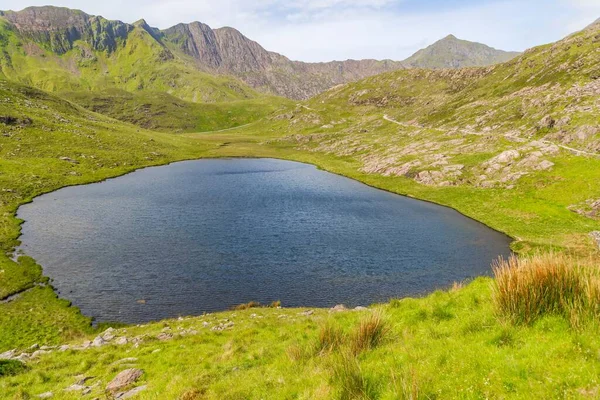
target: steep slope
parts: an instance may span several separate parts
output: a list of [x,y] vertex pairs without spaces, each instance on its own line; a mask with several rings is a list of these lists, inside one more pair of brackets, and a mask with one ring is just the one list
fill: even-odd
[[236,76],[252,86],[266,92],[276,94],[295,99],[307,99],[333,86],[385,72],[404,68],[401,63],[388,60],[381,61],[373,60],[358,60],[336,61],[324,63],[307,63],[292,61],[282,55],[266,50],[256,42],[249,39],[236,30],[228,27],[213,30],[208,26],[199,22],[188,24],[180,24],[168,29],[163,32],[166,41],[196,60],[200,68],[209,71]]
[[480,66],[486,66],[505,62],[518,56],[519,52],[508,52],[492,48],[483,44],[461,40],[452,35],[450,35],[421,50],[402,62],[409,68],[458,68]]
[[165,91],[182,99],[197,102],[224,101],[256,97],[255,93],[231,77],[237,78],[261,92],[296,99],[307,99],[335,86],[406,67],[451,68],[498,63],[513,58],[515,54],[492,49],[484,45],[459,40],[451,36],[419,52],[405,62],[386,60],[351,60],[320,63],[307,63],[290,60],[282,55],[268,51],[233,28],[214,29],[202,23],[179,24],[163,31],[151,27],[143,20],[130,24],[88,15],[80,11],[53,7],[31,7],[18,12],[7,11],[0,14],[2,35],[5,39],[2,70],[5,75],[24,83],[48,90],[96,90],[108,87],[131,91],[147,89],[157,91]]
[[591,233],[600,230],[600,221],[579,215],[597,215],[591,208],[596,207],[600,186],[600,79],[600,26],[596,25],[556,43],[535,48],[504,64],[480,68],[432,70],[404,70],[385,74],[331,89],[292,112],[279,115],[270,122],[287,135],[281,145],[323,156],[347,160],[353,167],[341,171],[359,179],[452,206],[496,228],[522,239],[516,246],[560,246],[592,249],[595,245]]
[[238,80],[225,76],[217,76],[199,71],[194,64],[174,54],[160,42],[158,32],[141,20],[132,25],[88,15],[80,11],[53,7],[32,7],[19,12],[4,12],[0,20],[0,46],[3,55],[0,66],[4,75],[13,80],[49,91],[67,91],[119,89],[135,92],[147,90],[169,93],[181,99],[196,102],[218,102],[257,98],[262,96]]
[[0,45],[3,55],[0,65],[3,74],[10,78],[45,90],[56,91],[100,90],[113,88],[131,91],[148,90],[166,92],[187,101],[200,102],[218,102],[261,97],[240,80],[266,93],[304,100],[335,85],[403,67],[399,62],[366,60],[312,64],[293,62],[281,55],[269,52],[234,29],[226,28],[214,30],[202,23],[180,24],[163,31],[151,27],[143,20],[130,24],[89,15],[79,10],[48,6],[27,8],[19,12],[5,11],[0,14]]

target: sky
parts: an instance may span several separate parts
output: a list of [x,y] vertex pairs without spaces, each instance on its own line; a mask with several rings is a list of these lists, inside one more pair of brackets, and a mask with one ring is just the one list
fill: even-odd
[[521,51],[534,46],[555,41],[586,26],[600,17],[600,0],[125,0],[0,0],[0,10],[19,10],[28,6],[53,5],[80,9],[88,13],[131,23],[143,18],[152,26],[164,29],[181,22],[201,21],[215,28],[226,26],[234,27],[269,50],[281,53],[292,59],[310,62],[369,58],[402,60],[424,47],[450,34],[466,40],[481,42],[499,49]]

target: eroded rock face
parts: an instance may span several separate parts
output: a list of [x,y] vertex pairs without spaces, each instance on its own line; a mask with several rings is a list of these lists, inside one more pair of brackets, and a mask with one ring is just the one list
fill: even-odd
[[31,39],[58,54],[63,54],[72,49],[76,41],[81,40],[89,43],[94,49],[102,51],[115,51],[119,39],[125,39],[134,26],[118,21],[110,21],[101,17],[91,16],[81,11],[58,7],[30,7],[18,12],[8,11],[4,13],[4,17],[15,26],[21,35]]

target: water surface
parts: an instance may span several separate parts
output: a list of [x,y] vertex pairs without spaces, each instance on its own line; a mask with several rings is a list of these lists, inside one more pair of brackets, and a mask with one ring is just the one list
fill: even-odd
[[284,306],[310,306],[327,307],[342,303],[349,306],[366,305],[396,297],[421,294],[467,278],[489,274],[491,261],[500,255],[509,255],[509,238],[450,209],[378,190],[349,179],[318,170],[310,165],[270,159],[219,159],[193,161],[146,169],[101,183],[67,188],[36,198],[33,203],[20,207],[18,215],[23,220],[22,250],[40,263],[61,295],[99,321],[120,321],[134,323],[225,309],[249,301],[269,302],[280,299]]

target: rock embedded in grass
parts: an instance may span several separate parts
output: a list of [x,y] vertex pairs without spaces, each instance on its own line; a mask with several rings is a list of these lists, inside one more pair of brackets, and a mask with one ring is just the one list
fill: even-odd
[[139,369],[131,368],[133,369],[127,369],[121,372],[107,385],[106,390],[107,391],[114,394],[120,390],[126,388],[134,383],[143,375],[143,371]]

